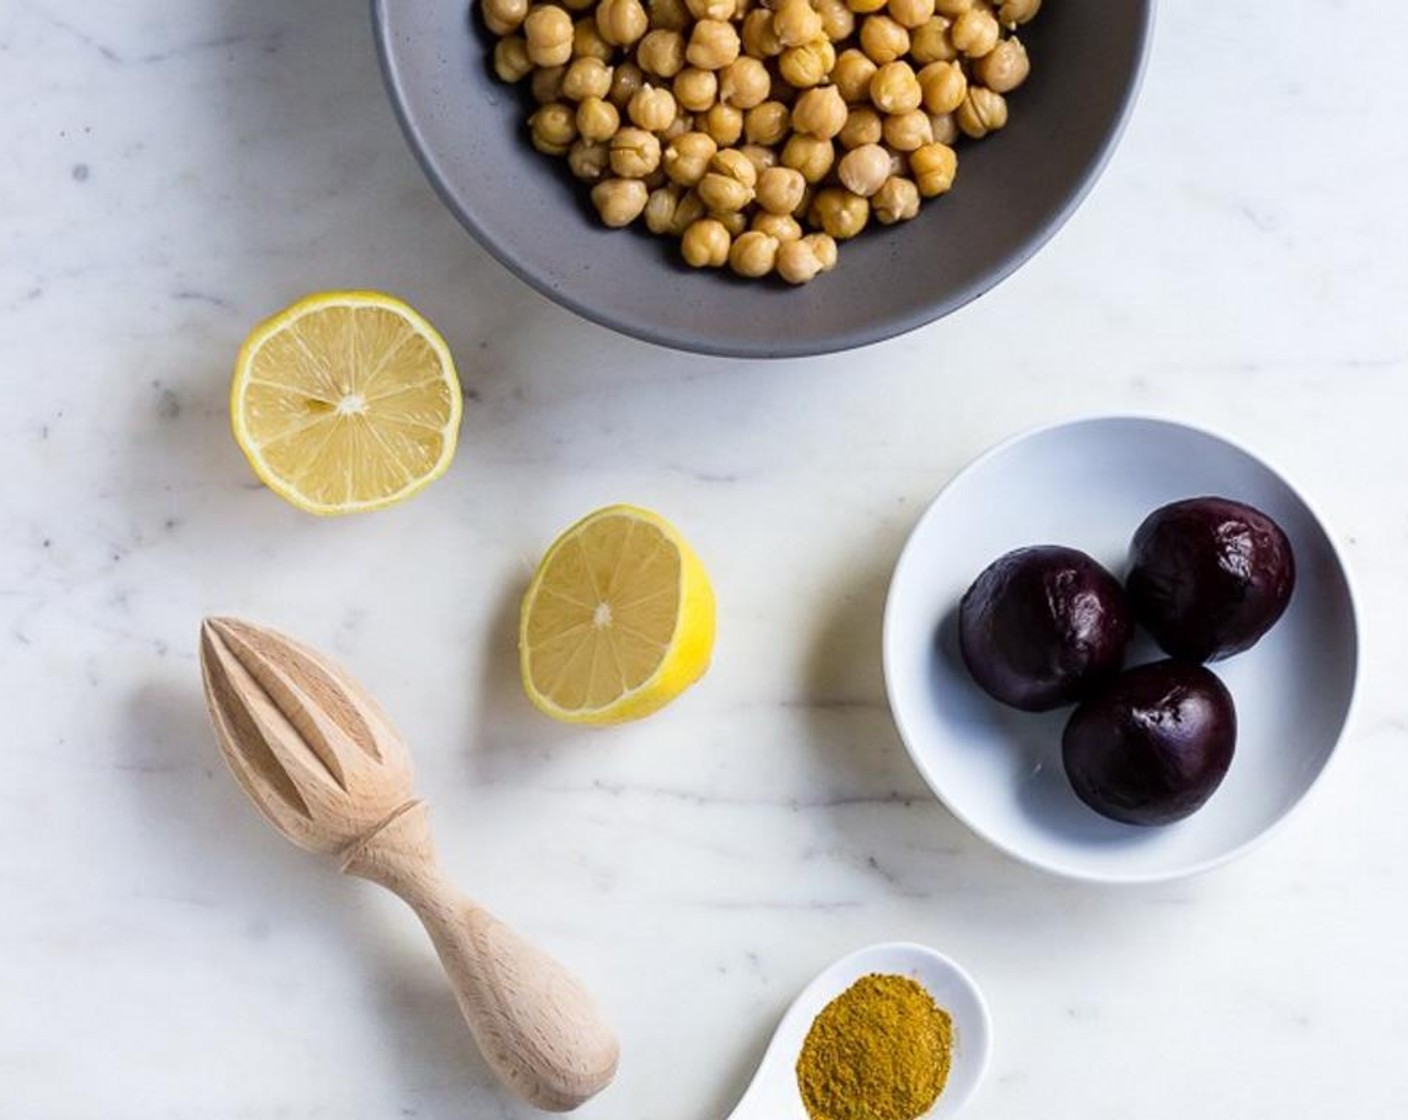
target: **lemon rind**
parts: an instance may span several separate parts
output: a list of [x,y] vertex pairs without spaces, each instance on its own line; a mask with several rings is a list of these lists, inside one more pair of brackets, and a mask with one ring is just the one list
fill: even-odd
[[[527,698],[542,713],[560,722],[586,726],[607,726],[640,719],[663,708],[703,677],[710,666],[716,627],[716,600],[700,558],[671,523],[648,509],[621,502],[590,512],[559,534],[541,560],[524,595],[520,611],[519,637],[520,673]],[[557,552],[591,523],[612,516],[628,516],[657,528],[680,553],[679,600],[669,651],[647,679],[601,707],[563,708],[533,686],[529,663],[528,621],[530,608],[540,591],[545,574]],[[696,632],[681,636],[684,620],[692,614],[702,621]],[[679,680],[669,679],[683,667],[688,667]]]

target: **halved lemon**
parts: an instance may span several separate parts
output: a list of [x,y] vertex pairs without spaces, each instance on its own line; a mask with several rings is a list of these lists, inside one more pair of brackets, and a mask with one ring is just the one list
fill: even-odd
[[701,677],[708,667],[715,635],[715,599],[708,577],[695,552],[668,521],[647,510],[625,504],[599,509],[568,529],[554,542],[535,572],[522,606],[520,625],[520,666],[525,692],[544,713],[566,722],[602,725],[637,719],[658,710]]
[[326,292],[308,296],[256,327],[240,349],[232,386],[230,407],[234,436],[260,480],[300,509],[323,516],[383,508],[416,493],[445,472],[455,451],[462,407],[461,389],[448,345],[425,317],[397,298],[371,291]]

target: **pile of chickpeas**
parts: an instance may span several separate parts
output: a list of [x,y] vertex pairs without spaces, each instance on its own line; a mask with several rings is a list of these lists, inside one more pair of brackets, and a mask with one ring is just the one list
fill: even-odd
[[529,119],[532,142],[543,153],[565,157],[572,174],[591,185],[591,198],[604,224],[619,229],[642,219],[651,232],[678,238],[687,264],[803,284],[836,265],[838,242],[858,235],[873,218],[885,226],[915,218],[922,200],[948,192],[957,174],[957,139],[979,139],[1005,126],[1009,116],[1005,96],[1028,78],[1029,58],[1014,30],[1036,15],[1042,0],[575,0],[530,4],[529,0],[478,0],[486,27],[497,36],[493,69],[504,82],[528,82],[538,107]]

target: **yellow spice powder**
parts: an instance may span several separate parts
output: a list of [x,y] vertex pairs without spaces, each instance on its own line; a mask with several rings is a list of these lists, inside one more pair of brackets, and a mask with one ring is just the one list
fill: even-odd
[[805,1040],[796,1072],[804,1104],[812,1120],[914,1120],[929,1111],[945,1086],[951,1064],[954,1037],[951,1018],[919,983],[905,976],[873,974],[864,977],[827,1005],[814,1021]]

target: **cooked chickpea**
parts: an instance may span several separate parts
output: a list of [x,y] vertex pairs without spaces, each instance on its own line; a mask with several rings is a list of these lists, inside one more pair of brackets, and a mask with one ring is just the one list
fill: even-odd
[[691,23],[691,17],[683,0],[648,0],[649,25],[653,28],[681,32],[685,31]]
[[845,125],[839,135],[840,144],[849,151],[863,145],[880,143],[883,137],[883,118],[874,108],[867,106],[858,106],[850,111]]
[[743,112],[731,106],[716,103],[700,117],[700,128],[712,137],[720,147],[729,147],[735,145],[742,136],[743,122]]
[[654,87],[647,83],[636,92],[629,103],[627,112],[633,124],[649,131],[659,133],[668,128],[677,115],[677,106],[674,96],[669,90]]
[[612,85],[608,99],[620,110],[625,110],[634,94],[644,85],[645,77],[639,66],[632,62],[623,62],[614,67]]
[[771,84],[771,78],[764,63],[756,58],[741,55],[723,70],[719,77],[719,98],[723,103],[745,110],[755,107],[767,99]]
[[529,119],[533,145],[540,151],[552,155],[565,155],[578,134],[573,110],[570,106],[554,102],[540,107]]
[[495,46],[493,63],[496,74],[500,80],[511,83],[517,83],[533,71],[533,65],[527,54],[526,41],[516,35],[501,39]]
[[591,197],[604,224],[613,228],[620,228],[628,225],[642,214],[648,200],[649,191],[644,183],[635,179],[607,179],[598,183],[592,188]]
[[938,61],[950,61],[959,56],[949,37],[951,22],[944,16],[935,16],[911,32],[911,42],[910,55],[916,63],[925,64]]
[[1041,6],[1042,0],[1004,0],[998,12],[998,17],[1001,22],[1009,27],[1024,24],[1032,19],[1038,12]]
[[848,112],[845,100],[835,85],[809,89],[799,96],[792,110],[792,126],[796,131],[829,140],[836,136],[846,123]]
[[812,244],[805,238],[780,242],[775,263],[775,268],[781,278],[790,284],[799,285],[807,283],[822,271],[822,264]]
[[756,200],[764,211],[775,214],[792,214],[797,208],[806,190],[806,181],[799,170],[782,166],[775,166],[760,172],[756,186]]
[[803,241],[811,247],[821,265],[822,272],[829,272],[836,266],[838,258],[838,247],[834,239],[830,235],[823,232],[818,232],[804,236]]
[[562,80],[562,95],[571,100],[580,102],[589,97],[603,99],[609,94],[612,80],[612,69],[595,57],[575,58],[568,66]]
[[889,177],[871,199],[871,211],[881,224],[890,225],[916,217],[920,207],[920,194],[917,184],[909,179],[897,175]]
[[708,216],[720,222],[725,228],[732,238],[736,238],[749,228],[748,215],[744,210],[724,212],[709,212]]
[[888,146],[898,152],[913,152],[927,144],[934,144],[934,125],[929,124],[929,114],[920,108],[916,108],[908,113],[895,113],[885,118],[881,135]]
[[615,106],[601,98],[593,96],[583,100],[577,108],[575,121],[577,130],[583,138],[589,141],[603,142],[611,139],[620,128],[620,115]]
[[716,102],[718,89],[718,78],[714,72],[687,66],[676,75],[672,88],[678,104],[691,112],[705,112]]
[[778,155],[774,148],[755,144],[744,144],[738,148],[749,160],[760,175],[765,171],[777,165]]
[[[710,161],[710,172],[723,175],[738,181],[751,190],[757,185],[757,173],[749,160],[740,152],[735,149],[721,149]],[[702,196],[707,205],[709,198]]]
[[529,57],[535,65],[542,67],[552,67],[564,65],[570,60],[573,46],[574,27],[570,16],[565,9],[554,5],[536,6],[528,12],[522,24]]
[[808,0],[780,0],[773,12],[773,30],[784,47],[794,47],[801,46],[821,38],[824,34],[822,17],[812,8]]
[[773,27],[773,12],[764,8],[758,8],[748,13],[742,24],[741,38],[743,49],[749,56],[761,59],[773,57],[780,55],[784,48]]
[[657,29],[648,32],[640,41],[636,50],[636,62],[645,73],[658,77],[672,78],[683,69],[685,60],[685,40],[680,31]]
[[955,118],[951,112],[946,114],[929,114],[929,118],[934,141],[952,146],[961,134]]
[[674,227],[676,211],[683,192],[681,188],[673,186],[664,186],[650,191],[643,213],[646,227],[653,233],[659,235],[668,234]]
[[639,179],[649,175],[661,165],[661,146],[658,138],[644,129],[627,127],[619,130],[610,139],[611,154],[610,158],[613,174],[626,179]]
[[705,19],[697,22],[692,29],[686,50],[686,58],[691,66],[708,71],[718,71],[732,63],[740,54],[740,42],[738,33],[731,23],[719,20]]
[[851,150],[840,160],[837,170],[840,181],[849,191],[866,198],[876,193],[891,174],[891,156],[881,145],[869,144]]
[[680,237],[694,222],[707,217],[707,211],[694,190],[689,190],[681,197],[675,210],[671,232],[673,236]]
[[886,15],[872,15],[867,18],[861,26],[860,39],[861,49],[876,65],[883,65],[899,59],[909,52],[910,44],[909,32],[895,20]]
[[844,51],[840,54],[830,75],[833,82],[845,101],[852,103],[867,101],[869,97],[869,86],[879,67],[862,51],[852,48]]
[[532,141],[538,150],[565,157],[572,175],[590,184],[592,201],[606,225],[620,228],[641,218],[652,233],[680,238],[683,258],[696,268],[729,266],[741,276],[760,277],[775,271],[790,284],[803,284],[837,265],[837,241],[857,236],[873,218],[885,226],[914,219],[924,199],[949,191],[957,174],[956,139],[981,137],[1006,125],[1008,93],[1029,78],[1031,62],[1021,40],[1005,33],[1035,16],[1042,0],[477,0],[486,26],[497,36],[491,63],[504,82],[528,80],[538,107],[527,120]]
[[609,145],[600,141],[590,141],[581,137],[572,145],[567,157],[569,168],[575,177],[590,182],[596,182],[605,174],[609,167]]
[[662,141],[667,142],[694,130],[694,114],[678,113],[668,127],[659,133]]
[[1030,62],[1025,46],[1014,36],[1003,40],[989,53],[976,61],[973,65],[974,75],[978,82],[997,93],[1004,94],[1020,86],[1030,74]]
[[681,246],[683,257],[690,266],[697,268],[720,268],[728,261],[731,242],[730,234],[724,225],[715,218],[703,218],[692,223],[683,234]]
[[968,89],[968,83],[962,66],[955,61],[930,63],[919,72],[918,78],[923,94],[923,104],[927,111],[933,114],[943,114],[953,112],[962,104]]
[[601,0],[596,9],[596,19],[599,32],[606,41],[616,46],[626,47],[636,42],[645,34],[649,26],[649,18],[639,0]]
[[751,228],[755,230],[769,235],[781,243],[798,240],[803,236],[803,230],[797,219],[790,214],[776,214],[764,211],[754,215]]
[[786,105],[776,101],[767,101],[749,110],[745,116],[745,137],[749,143],[771,145],[779,144],[786,135],[790,125],[790,110]]
[[899,152],[911,152],[928,143],[932,143],[934,139],[929,115],[921,110],[914,110],[909,112],[887,116],[883,122],[882,136],[886,145]]
[[821,84],[836,63],[836,51],[828,40],[822,39],[800,46],[787,48],[779,58],[779,69],[782,78],[798,91]]
[[952,148],[944,144],[936,142],[916,150],[909,157],[910,170],[921,194],[925,197],[933,197],[950,190],[957,171],[957,154]]
[[706,133],[693,131],[674,139],[665,150],[662,157],[662,165],[668,177],[676,183],[686,186],[694,186],[703,178],[708,169],[709,163],[718,150],[714,140]]
[[706,20],[728,21],[733,18],[737,10],[736,0],[685,0],[686,7],[692,16],[697,20]]
[[595,58],[605,63],[610,63],[613,56],[613,47],[602,38],[593,17],[586,17],[576,21],[574,25],[573,46],[572,52],[574,58]]
[[917,109],[923,101],[923,91],[919,81],[910,65],[903,61],[894,61],[881,66],[872,80],[870,87],[870,98],[876,108],[885,113],[904,113]]
[[849,39],[855,30],[855,15],[843,0],[814,0],[814,7],[821,19],[822,30],[826,37],[833,42]]
[[811,214],[814,225],[819,225],[828,235],[837,240],[844,240],[854,237],[864,229],[869,217],[869,203],[866,198],[841,188],[828,188],[819,192],[813,202]]
[[728,258],[730,266],[735,273],[745,277],[756,278],[764,276],[773,270],[779,246],[777,239],[762,232],[754,230],[740,234],[731,246]]
[[531,76],[531,92],[534,99],[538,104],[546,104],[557,101],[562,98],[562,85],[566,66],[533,69]]
[[1006,102],[1002,95],[982,86],[970,86],[964,101],[954,112],[955,119],[961,131],[970,138],[979,139],[1004,127],[1007,123],[1008,113]]
[[988,9],[975,7],[956,17],[950,30],[950,38],[955,48],[971,59],[980,58],[991,52],[996,46],[1000,36],[1000,26],[996,17]]
[[799,171],[808,183],[819,183],[830,171],[835,160],[833,142],[795,132],[786,142],[781,159],[783,166]]
[[888,0],[887,7],[888,14],[905,28],[913,30],[923,26],[935,13],[934,0]]
[[725,149],[718,152],[710,162],[709,170],[700,182],[696,189],[701,200],[711,211],[727,213],[740,211],[753,200],[758,174],[750,160],[735,149]]
[[508,35],[518,29],[527,16],[529,7],[528,0],[482,0],[481,11],[486,25],[493,34],[500,36]]

